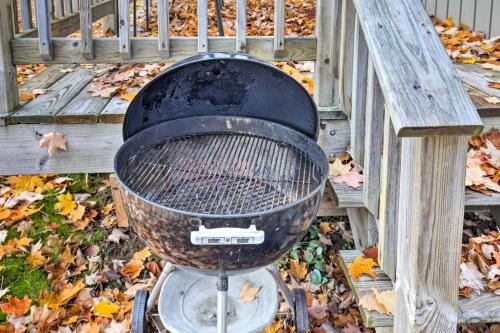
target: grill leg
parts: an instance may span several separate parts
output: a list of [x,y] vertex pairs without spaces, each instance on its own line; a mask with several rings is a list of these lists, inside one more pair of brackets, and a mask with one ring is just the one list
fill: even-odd
[[217,333],[227,333],[227,301],[228,279],[227,275],[221,274],[218,279],[217,286],[218,293],[217,294]]
[[293,298],[291,293],[286,284],[283,280],[281,276],[281,274],[278,268],[275,263],[274,263],[270,265],[265,268],[270,272],[274,279],[282,295],[283,296],[288,307],[292,313],[293,316],[294,314],[294,310],[295,308]]
[[166,279],[169,275],[175,268],[176,267],[172,264],[167,262],[167,263],[163,269],[160,276],[157,281],[147,300],[146,313],[149,313],[152,309],[159,295],[164,283]]

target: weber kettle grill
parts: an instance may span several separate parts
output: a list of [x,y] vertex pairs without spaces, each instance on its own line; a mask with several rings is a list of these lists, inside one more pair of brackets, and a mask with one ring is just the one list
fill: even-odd
[[[319,119],[316,107],[307,91],[296,81],[274,66],[249,56],[235,53],[206,53],[176,63],[147,84],[132,101],[126,113],[123,128],[124,143],[115,155],[114,168],[120,184],[124,205],[133,228],[155,253],[168,262],[151,293],[139,291],[135,298],[132,316],[132,332],[145,331],[145,317],[158,298],[158,314],[161,323],[171,332],[259,332],[274,319],[279,305],[278,288],[294,316],[297,332],[305,332],[308,328],[308,318],[304,291],[300,289],[288,290],[274,262],[293,247],[306,233],[318,210],[328,172],[328,160],[316,141],[318,133]],[[260,289],[255,300],[247,303],[240,299],[240,291],[247,283]]]

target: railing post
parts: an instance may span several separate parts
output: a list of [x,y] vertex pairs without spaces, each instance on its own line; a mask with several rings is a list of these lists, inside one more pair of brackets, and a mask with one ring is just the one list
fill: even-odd
[[356,15],[354,6],[352,0],[342,0],[341,24],[340,39],[339,64],[339,78],[340,100],[344,112],[349,118],[351,115],[351,111],[352,107],[351,102],[352,94],[351,90],[352,86],[353,68],[354,31],[355,15]]
[[246,0],[237,0],[236,28],[236,52],[247,52],[246,37],[246,27],[247,23],[246,16]]
[[170,54],[169,33],[169,0],[158,0],[157,4],[158,6],[157,14],[158,16],[158,43],[160,53],[163,58],[168,58]]
[[207,52],[208,50],[208,5],[207,0],[198,0],[198,52]]
[[402,138],[398,236],[396,281],[395,285],[396,297],[396,307],[394,332],[402,333],[417,332],[455,332],[457,328],[458,307],[459,271],[465,194],[464,189],[467,146],[467,136],[430,136],[415,138]]
[[11,14],[14,7],[14,3],[13,0],[4,0],[0,2],[0,86],[0,125],[3,125],[3,117],[14,110],[18,105],[18,91],[16,77],[16,67],[13,65],[12,60],[10,41],[14,36],[13,27],[13,22]]
[[51,18],[49,5],[51,0],[35,0],[35,5],[36,19],[38,28],[39,46],[39,52],[43,60],[52,60],[52,50],[51,27]]
[[29,0],[21,0],[20,3],[21,13],[22,31],[25,31],[31,29],[33,25],[32,22],[32,18],[31,1]]
[[318,0],[316,7],[316,17],[317,55],[315,64],[314,79],[314,99],[319,108],[327,111],[337,104],[337,100],[335,98],[336,92],[334,91],[335,87],[334,67],[337,61],[335,58],[337,44],[335,42],[335,30],[337,23],[337,12],[339,8],[339,0]]
[[285,0],[274,0],[274,53],[276,57],[284,57],[285,41],[284,37],[285,33]]
[[123,59],[131,59],[130,33],[130,25],[129,20],[130,13],[129,4],[129,0],[118,0],[119,24],[118,31],[119,29],[119,52]]
[[92,32],[92,5],[91,0],[80,0],[80,22],[81,42],[82,54],[85,59],[93,59],[94,57],[93,39]]

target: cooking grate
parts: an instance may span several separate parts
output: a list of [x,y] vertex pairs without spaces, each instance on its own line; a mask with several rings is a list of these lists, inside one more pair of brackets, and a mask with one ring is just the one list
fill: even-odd
[[125,182],[133,192],[151,201],[166,207],[203,214],[230,215],[260,212],[289,204],[302,198],[319,185],[320,171],[307,155],[290,145],[267,138],[250,134],[226,133],[210,133],[170,139],[154,147],[140,152],[131,158],[123,171]]

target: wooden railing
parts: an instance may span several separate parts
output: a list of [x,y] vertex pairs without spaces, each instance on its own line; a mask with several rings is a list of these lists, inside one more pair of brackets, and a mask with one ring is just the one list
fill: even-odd
[[380,268],[394,281],[396,295],[396,310],[393,332],[455,332],[457,327],[459,270],[464,206],[464,190],[467,137],[481,132],[482,122],[466,92],[422,4],[417,0],[342,0],[342,9],[340,65],[340,85],[342,108],[351,119],[351,146],[353,159],[363,166],[364,177],[363,196],[364,208],[349,208],[348,213],[358,245],[363,246],[379,243]]

